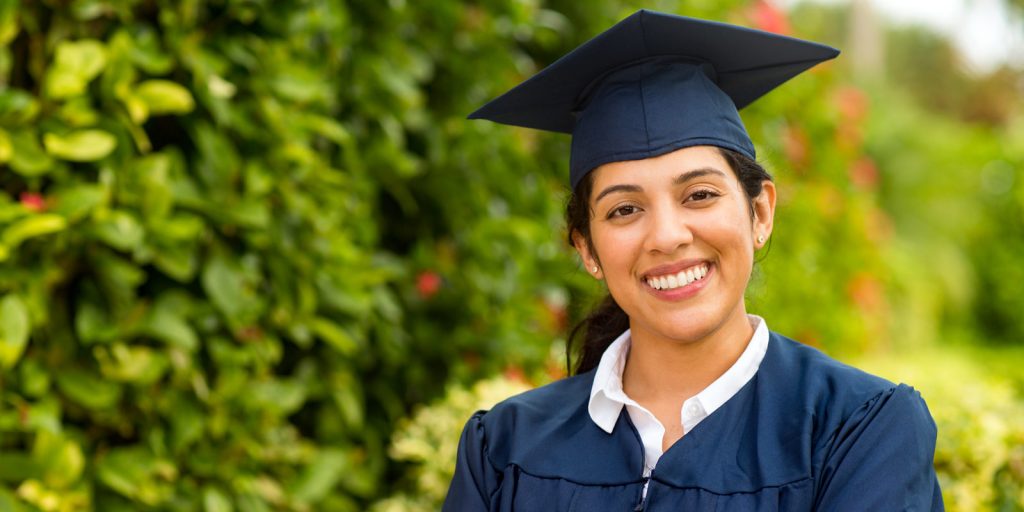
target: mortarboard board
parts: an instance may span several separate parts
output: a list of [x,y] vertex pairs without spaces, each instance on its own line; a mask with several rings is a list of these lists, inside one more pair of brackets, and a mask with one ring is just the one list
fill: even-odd
[[836,57],[840,51],[826,45],[732,25],[645,10],[640,10],[577,48],[517,86],[472,113],[468,118],[573,134],[569,177],[573,188],[590,170],[609,162],[649,158],[694,145],[712,145],[732,149],[753,158],[755,152],[737,111],[814,64]]

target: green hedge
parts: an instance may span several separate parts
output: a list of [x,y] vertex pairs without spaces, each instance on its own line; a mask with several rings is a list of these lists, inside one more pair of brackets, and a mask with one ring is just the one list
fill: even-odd
[[[407,469],[386,457],[393,429],[414,405],[437,398],[449,382],[470,382],[500,370],[556,375],[565,329],[601,290],[579,269],[563,241],[561,219],[568,139],[465,119],[466,113],[639,6],[639,2],[492,0],[479,3],[315,0],[26,0],[0,2],[0,452],[0,510],[358,510],[394,489]],[[861,92],[841,85],[834,65],[826,65],[794,82],[744,113],[750,130],[782,187],[776,233],[751,294],[751,309],[771,319],[773,328],[830,349],[857,351],[879,344],[888,328],[881,211],[861,135],[868,109]],[[734,2],[655,2],[644,6],[699,16],[780,28],[777,12]]]
[[0,359],[3,365],[0,431],[0,509],[79,510],[354,510],[389,486],[386,446],[394,423],[414,404],[440,393],[449,372],[482,373],[503,365],[495,354],[520,350],[519,360],[546,350],[522,341],[552,333],[542,295],[565,301],[546,275],[563,276],[572,270],[547,228],[557,209],[543,171],[509,185],[510,168],[528,168],[530,140],[493,136],[493,129],[462,122],[465,112],[530,66],[516,41],[532,39],[535,8],[514,1],[464,9],[456,2],[426,6],[330,1],[5,1],[0,16],[0,163],[4,164],[0,202]]

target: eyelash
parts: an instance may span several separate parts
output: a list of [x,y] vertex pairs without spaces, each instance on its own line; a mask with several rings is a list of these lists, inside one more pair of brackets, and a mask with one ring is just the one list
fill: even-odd
[[632,214],[633,213],[625,214],[620,214],[620,211],[624,209],[630,209],[634,211],[638,209],[635,205],[622,205],[617,207],[610,211],[607,217],[609,219],[620,217],[624,217]]
[[690,194],[687,199],[693,198],[699,194],[703,194],[705,196],[701,199],[693,199],[699,201],[703,201],[707,200],[712,199],[721,195],[712,190],[708,189],[699,189]]

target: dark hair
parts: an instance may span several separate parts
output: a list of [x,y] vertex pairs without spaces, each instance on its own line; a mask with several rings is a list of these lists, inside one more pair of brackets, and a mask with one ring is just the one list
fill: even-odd
[[[572,372],[571,355],[574,342],[582,332],[583,337],[573,374],[583,373],[597,366],[604,351],[617,337],[629,327],[629,318],[609,293],[593,311],[572,329],[568,338],[566,358],[568,369]],[[589,173],[580,181],[570,195],[566,208],[566,219],[569,245],[574,245],[573,235],[578,233],[585,241],[595,260],[598,256],[594,249],[590,232],[590,221],[592,213],[589,202],[593,187],[593,173]],[[756,161],[740,153],[722,148],[718,148],[721,154],[736,175],[750,203],[750,213],[753,217],[753,200],[761,194],[763,181],[772,181],[771,175]]]

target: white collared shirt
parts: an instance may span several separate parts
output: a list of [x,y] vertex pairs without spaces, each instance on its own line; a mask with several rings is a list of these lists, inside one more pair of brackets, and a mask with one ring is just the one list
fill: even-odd
[[[623,407],[625,406],[645,448],[645,467],[644,476],[649,476],[663,452],[662,445],[665,429],[659,420],[649,411],[626,395],[622,387],[622,375],[631,344],[631,332],[627,329],[604,352],[595,373],[588,409],[591,419],[602,429],[608,433],[612,432]],[[748,315],[749,320],[755,328],[754,334],[741,355],[729,369],[703,390],[683,403],[680,415],[684,435],[736,394],[756,373],[766,352],[769,336],[765,321],[757,315]]]

